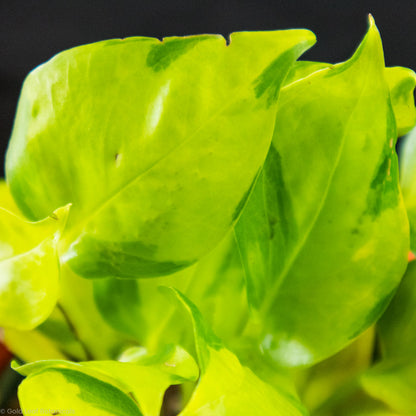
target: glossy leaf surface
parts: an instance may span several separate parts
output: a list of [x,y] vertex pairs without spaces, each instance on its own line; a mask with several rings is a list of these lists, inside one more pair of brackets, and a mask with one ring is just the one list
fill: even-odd
[[199,36],[180,38],[166,38],[163,42],[150,38],[133,38],[105,41],[65,51],[32,72],[25,81],[7,156],[6,173],[13,194],[20,208],[29,218],[38,219],[50,214],[53,210],[68,203],[73,203],[63,247],[67,249],[64,258],[77,273],[87,277],[145,277],[169,274],[188,266],[212,249],[232,227],[244,204],[251,185],[263,162],[270,144],[275,118],[275,106],[281,84],[293,63],[301,53],[314,43],[314,35],[305,30],[240,33],[232,34],[229,46],[221,36]]
[[335,353],[375,322],[387,305],[405,269],[408,246],[408,228],[405,210],[398,185],[397,157],[394,149],[397,132],[387,84],[384,77],[385,71],[381,41],[373,22],[361,45],[349,61],[314,73],[283,88],[280,95],[273,143],[262,171],[242,216],[235,229],[246,271],[249,299],[258,316],[258,330],[264,334],[263,346],[280,364],[294,366],[316,362]]

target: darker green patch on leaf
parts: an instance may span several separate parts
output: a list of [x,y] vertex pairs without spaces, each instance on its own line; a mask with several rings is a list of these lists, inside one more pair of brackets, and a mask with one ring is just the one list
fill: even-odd
[[233,214],[232,217],[232,222],[234,223],[238,218],[240,214],[244,208],[251,194],[258,179],[259,175],[259,173],[258,173],[248,189],[245,193],[235,209]]
[[378,166],[376,169],[367,198],[367,208],[364,214],[367,214],[374,218],[378,217],[383,210],[394,207],[398,204],[399,192],[398,165],[397,156],[395,152],[395,141],[396,135],[395,128],[390,128],[395,125],[393,112],[391,108],[388,112],[388,131],[389,129],[387,137],[390,137],[389,141],[385,143],[382,155]]
[[254,88],[256,99],[265,96],[267,106],[269,107],[276,102],[279,95],[280,89],[292,65],[293,61],[297,59],[298,53],[298,47],[295,47],[282,54],[269,65],[254,82]]
[[166,39],[161,43],[154,45],[150,50],[147,57],[146,64],[156,72],[163,70],[169,67],[169,65],[192,48],[198,43],[209,38],[207,37],[199,37],[176,38],[170,39]]
[[294,239],[297,233],[295,222],[293,220],[295,217],[291,197],[289,193],[283,177],[282,158],[280,154],[274,146],[271,146],[265,166],[265,177],[266,185],[265,192],[266,206],[278,209],[268,209],[267,213],[268,215],[271,233],[270,238],[273,239],[276,227],[280,227],[282,235],[285,240]]
[[155,248],[140,242],[115,242],[99,240],[89,235],[85,235],[76,241],[71,247],[72,252],[77,254],[68,261],[71,268],[76,272],[87,278],[93,278],[114,277],[132,279],[142,277],[158,277],[176,272],[190,266],[194,262],[181,262],[159,261],[154,259],[155,253]]
[[[248,296],[251,304],[260,307],[268,289],[273,284],[283,268],[289,245],[295,241],[298,231],[291,197],[283,176],[282,158],[277,149],[272,144],[267,157],[263,169],[238,223],[235,229],[236,236],[241,255],[241,260],[245,270]],[[257,244],[251,244],[254,240]]]
[[144,332],[143,325],[145,321],[141,313],[141,309],[137,306],[140,305],[139,286],[137,280],[127,279],[120,279],[110,278],[108,279],[100,279],[94,280],[93,285],[94,297],[95,303],[100,312],[110,326],[117,330],[126,334],[134,339],[140,339]]
[[45,372],[56,372],[64,376],[67,382],[76,385],[80,390],[78,397],[85,402],[89,403],[97,409],[102,409],[103,411],[110,412],[116,416],[123,416],[127,415],[136,416],[143,416],[142,414],[132,399],[117,388],[96,378],[80,372],[68,369],[49,369]]
[[353,333],[349,339],[351,340],[355,338],[367,329],[371,325],[378,320],[385,310],[390,303],[396,292],[397,288],[392,289],[387,295],[380,299],[378,301],[363,320],[361,326]]

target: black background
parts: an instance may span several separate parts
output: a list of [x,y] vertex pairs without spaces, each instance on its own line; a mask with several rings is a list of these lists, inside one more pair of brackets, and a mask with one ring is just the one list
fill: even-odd
[[0,159],[2,161],[10,134],[20,88],[26,74],[32,69],[63,49],[104,39],[137,35],[158,37],[204,33],[219,33],[227,36],[230,32],[242,30],[266,30],[303,27],[313,30],[319,39],[315,47],[304,55],[304,59],[334,62],[345,60],[351,55],[367,29],[367,14],[371,12],[382,35],[387,65],[400,65],[416,69],[416,0],[378,1],[360,1],[356,0],[338,1],[291,1],[269,0],[249,1],[245,0],[211,1],[184,0],[180,1],[143,1],[125,0],[113,1],[81,0],[0,0]]

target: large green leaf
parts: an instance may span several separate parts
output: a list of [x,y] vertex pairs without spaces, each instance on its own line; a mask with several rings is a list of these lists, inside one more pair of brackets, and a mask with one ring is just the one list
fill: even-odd
[[163,42],[150,38],[133,38],[105,41],[65,51],[32,72],[24,83],[6,162],[7,179],[18,205],[29,218],[38,219],[50,214],[53,210],[68,203],[73,204],[62,246],[66,253],[64,258],[77,273],[87,277],[147,277],[168,274],[190,265],[214,247],[232,227],[244,204],[253,181],[264,161],[272,136],[279,89],[290,67],[300,54],[314,43],[314,34],[305,30],[269,32],[245,32],[232,34],[229,46],[221,36],[194,36],[182,38],[166,38]]
[[261,380],[248,368],[242,366],[236,356],[224,347],[221,342],[206,325],[200,313],[194,304],[178,291],[174,291],[175,295],[182,303],[188,311],[192,319],[194,328],[196,349],[201,370],[200,380],[190,400],[179,416],[189,416],[193,415],[204,416],[238,416],[244,414],[255,416],[279,415],[292,416],[305,414],[303,407],[295,398],[276,390]]
[[376,321],[389,302],[406,266],[409,241],[407,218],[398,184],[397,158],[394,150],[397,133],[385,72],[381,40],[372,21],[369,30],[361,45],[349,61],[317,72],[287,86],[281,90],[272,147],[246,207],[236,227],[236,234],[247,274],[248,296],[259,321],[250,329],[263,335],[263,346],[278,363],[291,366],[313,363],[334,354]]
[[[50,217],[38,222],[30,223],[15,214],[3,208],[0,208],[0,227],[1,231],[0,246],[0,326],[22,330],[31,329],[43,322],[53,310],[59,294],[59,266],[57,254],[57,240],[67,218],[69,207],[63,207],[55,211]],[[0,183],[0,203],[10,209],[14,209],[14,204],[9,195],[6,184]]]
[[24,409],[48,407],[50,393],[54,399],[49,407],[65,408],[72,400],[83,411],[79,414],[100,415],[99,411],[104,409],[110,413],[114,410],[114,406],[109,406],[108,398],[117,400],[123,407],[113,414],[127,415],[142,414],[146,416],[159,416],[165,390],[172,384],[180,384],[186,381],[195,381],[198,376],[198,367],[190,355],[180,347],[170,346],[153,356],[149,356],[142,352],[139,354],[132,351],[124,355],[124,361],[130,362],[104,361],[95,361],[83,362],[78,364],[67,361],[41,361],[18,367],[14,365],[15,370],[28,377],[22,384],[19,390],[19,399]]

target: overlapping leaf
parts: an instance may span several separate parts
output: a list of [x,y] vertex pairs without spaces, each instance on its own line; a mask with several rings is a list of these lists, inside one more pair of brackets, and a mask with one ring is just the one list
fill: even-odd
[[387,305],[405,269],[408,246],[408,224],[398,184],[397,158],[394,149],[397,132],[385,71],[381,41],[376,27],[371,23],[368,33],[353,57],[347,62],[318,71],[283,88],[280,96],[273,142],[265,164],[243,214],[235,229],[247,275],[248,294],[259,321],[256,329],[264,335],[263,347],[279,362],[285,365],[310,364],[335,353],[375,322]]

